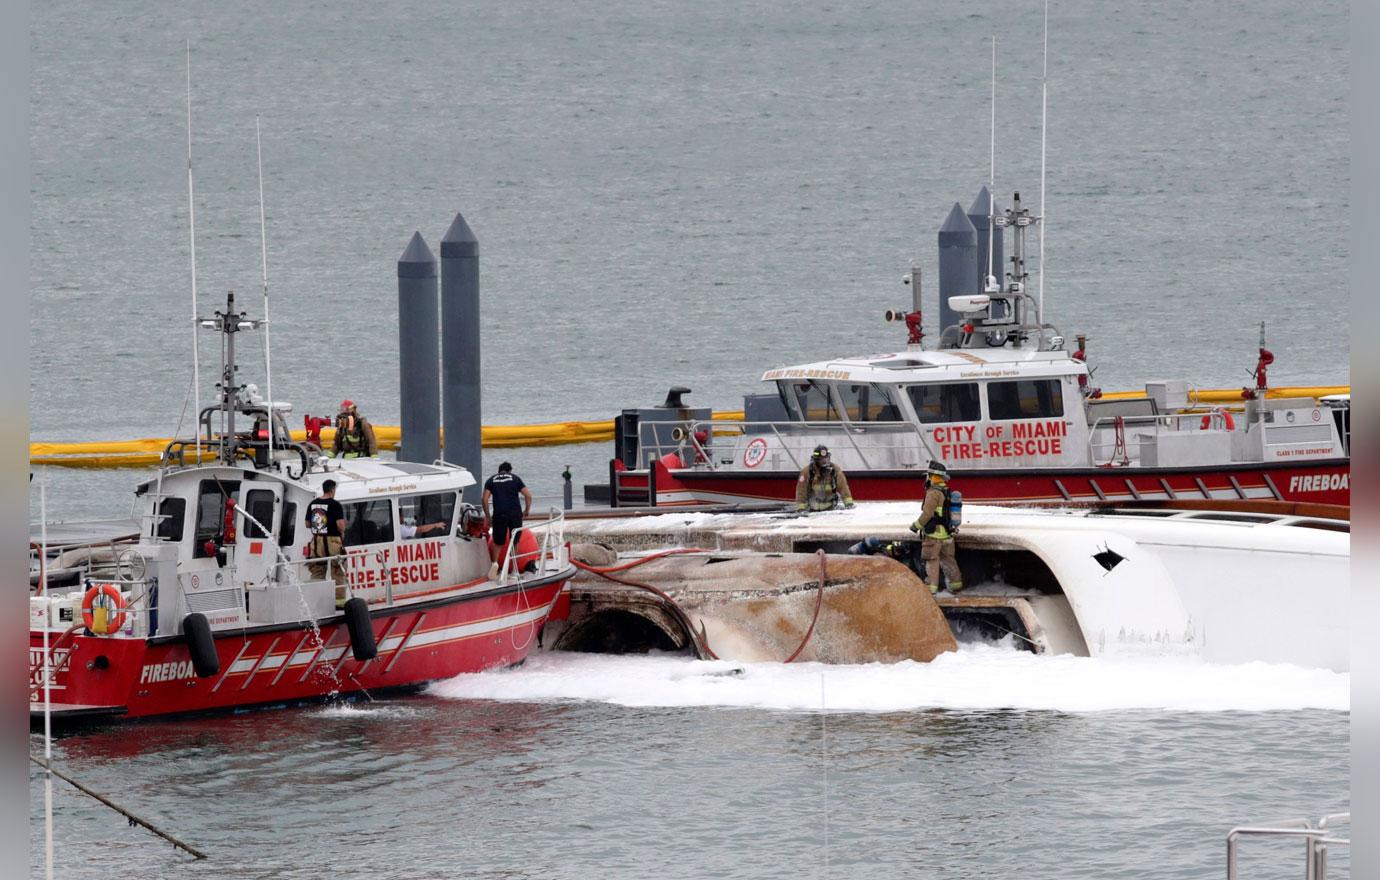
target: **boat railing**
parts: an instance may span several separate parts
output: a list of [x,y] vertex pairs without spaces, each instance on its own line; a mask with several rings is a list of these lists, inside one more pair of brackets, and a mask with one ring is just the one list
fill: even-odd
[[[905,421],[872,422],[852,421],[799,421],[691,420],[676,426],[670,433],[671,441],[666,443],[666,423],[642,423],[639,427],[639,448],[650,451],[653,460],[674,452],[686,466],[714,470],[743,461],[748,446],[756,439],[770,437],[777,441],[773,452],[784,453],[794,468],[803,468],[809,461],[813,447],[823,441],[832,446],[837,461],[839,452],[853,453],[841,466],[869,469],[923,468],[935,456],[919,425]],[[726,454],[713,438],[727,438],[730,452]]]
[[1305,880],[1326,880],[1328,872],[1328,857],[1330,847],[1350,847],[1350,838],[1336,835],[1335,830],[1338,825],[1350,825],[1350,813],[1327,814],[1315,822],[1307,819],[1294,819],[1253,826],[1240,826],[1232,829],[1227,836],[1227,859],[1226,874],[1227,880],[1239,880],[1238,850],[1240,841],[1246,837],[1294,838],[1304,840]]
[[71,586],[74,579],[77,583],[87,579],[130,582],[139,578],[135,571],[143,559],[130,552],[138,539],[130,537],[123,537],[59,548],[51,547],[46,550],[37,542],[30,542],[29,556],[30,588],[38,590],[40,576],[45,575],[49,587]]
[[[63,587],[60,592],[30,597],[31,618],[30,629],[34,629],[39,613],[36,609],[41,607],[48,629],[75,632],[86,628],[82,608],[89,590],[112,586],[121,593],[120,606],[112,612],[122,616],[122,623],[109,634],[148,636],[151,632],[151,617],[154,609],[156,581],[148,578],[100,577],[85,577],[74,587]],[[70,620],[60,617],[63,608],[70,609]]]
[[1180,433],[1201,429],[1204,418],[1208,419],[1208,428],[1225,429],[1226,411],[1220,407],[1209,411],[1144,415],[1103,416],[1093,421],[1088,434],[1088,447],[1089,461],[1097,467],[1137,465],[1142,459],[1142,448],[1147,442],[1157,444],[1162,435]]
[[[508,583],[515,575],[520,581],[530,567],[529,563],[535,563],[534,573],[538,575],[555,570],[563,570],[568,564],[568,553],[564,535],[565,519],[564,510],[554,506],[549,509],[546,521],[510,531],[504,552],[503,563],[499,569],[498,583]],[[541,540],[537,559],[523,561],[519,567],[518,557],[522,555],[517,549],[518,533],[523,530],[540,534]]]

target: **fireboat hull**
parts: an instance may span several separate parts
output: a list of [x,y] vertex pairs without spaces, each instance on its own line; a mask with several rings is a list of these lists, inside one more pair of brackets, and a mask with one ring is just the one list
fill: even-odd
[[[1296,462],[1246,463],[1188,468],[1115,467],[1015,469],[954,472],[953,481],[967,500],[978,502],[1086,502],[1166,500],[1265,500],[1350,506],[1349,458]],[[651,471],[617,471],[613,496],[624,505],[641,496],[657,506],[685,506],[753,501],[794,501],[798,475],[795,471],[714,470],[687,468],[669,469],[657,461]],[[924,473],[911,470],[863,470],[847,474],[854,500],[913,500],[924,496]]]
[[[49,632],[49,651],[54,672],[49,694],[54,719],[133,718],[206,713],[305,702],[355,693],[416,688],[432,681],[521,663],[532,648],[569,575],[569,571],[473,596],[453,597],[375,609],[370,616],[378,653],[368,661],[355,659],[347,627],[341,616],[319,621],[315,627],[299,624],[256,627],[214,634],[220,671],[206,678],[196,676],[188,644],[181,636],[152,639]],[[30,720],[40,719],[44,712],[43,631],[30,630]]]

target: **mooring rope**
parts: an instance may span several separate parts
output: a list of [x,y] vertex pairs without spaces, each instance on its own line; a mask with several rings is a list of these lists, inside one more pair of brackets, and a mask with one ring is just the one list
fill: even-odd
[[79,790],[126,817],[131,825],[139,824],[192,855],[195,859],[203,860],[208,857],[199,850],[181,841],[147,821],[81,784],[71,777],[55,769],[47,762],[31,754],[29,760],[72,785]]

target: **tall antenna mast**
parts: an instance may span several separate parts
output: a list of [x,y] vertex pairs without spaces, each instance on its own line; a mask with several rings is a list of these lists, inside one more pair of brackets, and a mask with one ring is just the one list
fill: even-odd
[[1044,11],[1043,62],[1042,78],[1041,166],[1039,221],[1039,270],[1037,308],[1040,323],[1044,322],[1043,310],[1044,268],[1045,257],[1044,250],[1045,227],[1046,159],[1048,37],[1048,0],[1044,0]]
[[194,376],[194,411],[197,461],[200,462],[201,452],[201,432],[199,394],[199,354],[197,302],[197,286],[192,151],[191,83],[190,66],[190,40],[188,40],[186,54],[187,116],[189,218],[191,262],[192,315]]
[[263,187],[262,156],[260,129],[260,117],[256,113],[256,145],[258,164],[262,268],[264,318],[263,319],[266,390],[268,401],[269,445],[270,461],[276,440],[276,433],[272,391],[269,330],[269,296],[266,255],[266,229]]
[[989,204],[988,249],[987,260],[988,266],[986,292],[993,292],[996,288],[994,273],[994,238],[997,230],[994,225],[995,213],[995,147],[996,43],[995,32],[991,37],[991,114],[989,168]]
[[[43,670],[45,789],[45,880],[54,880],[54,855],[52,777],[51,685],[52,675],[49,636],[49,621],[45,620],[43,626]],[[47,473],[44,469],[39,486],[40,494],[40,575],[39,592],[48,602],[47,583],[47,565],[46,496]]]

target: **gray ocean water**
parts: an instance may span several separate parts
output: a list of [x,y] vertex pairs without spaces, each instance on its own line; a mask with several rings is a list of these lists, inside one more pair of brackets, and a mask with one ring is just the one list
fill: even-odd
[[[607,418],[623,407],[658,402],[672,383],[693,387],[692,402],[735,409],[766,367],[898,347],[902,335],[879,316],[909,300],[900,278],[914,259],[936,278],[935,231],[955,200],[967,207],[989,175],[989,35],[997,33],[997,196],[1039,198],[1041,4],[872,3],[795,6],[765,3],[163,4],[131,2],[37,5],[32,11],[31,436],[46,440],[170,436],[190,406],[191,352],[184,49],[191,40],[199,310],[216,309],[230,288],[256,313],[262,297],[253,117],[262,115],[275,396],[318,414],[350,396],[377,423],[398,423],[395,261],[415,229],[435,246],[458,210],[482,241],[484,422],[497,424]],[[58,797],[63,876],[98,876],[117,863],[144,876],[816,876],[822,875],[821,767],[832,781],[830,876],[1220,877],[1221,836],[1234,822],[1346,808],[1348,714],[1331,711],[1183,713],[938,712],[834,717],[828,763],[821,763],[817,714],[738,709],[635,710],[596,703],[499,703],[431,697],[357,714],[302,710],[93,733],[59,742],[59,759],[223,855],[196,868],[75,796]],[[1066,331],[1089,333],[1096,383],[1113,390],[1174,376],[1211,388],[1245,384],[1263,319],[1279,385],[1348,383],[1348,18],[1345,4],[1056,1],[1050,11],[1046,314]],[[124,514],[138,472],[86,473],[42,472],[50,519]],[[611,450],[601,445],[486,453],[486,469],[507,457],[541,494],[555,494],[566,463],[581,483],[602,479]],[[211,341],[203,341],[201,401],[212,394]],[[263,357],[252,348],[239,361],[253,382]]]

